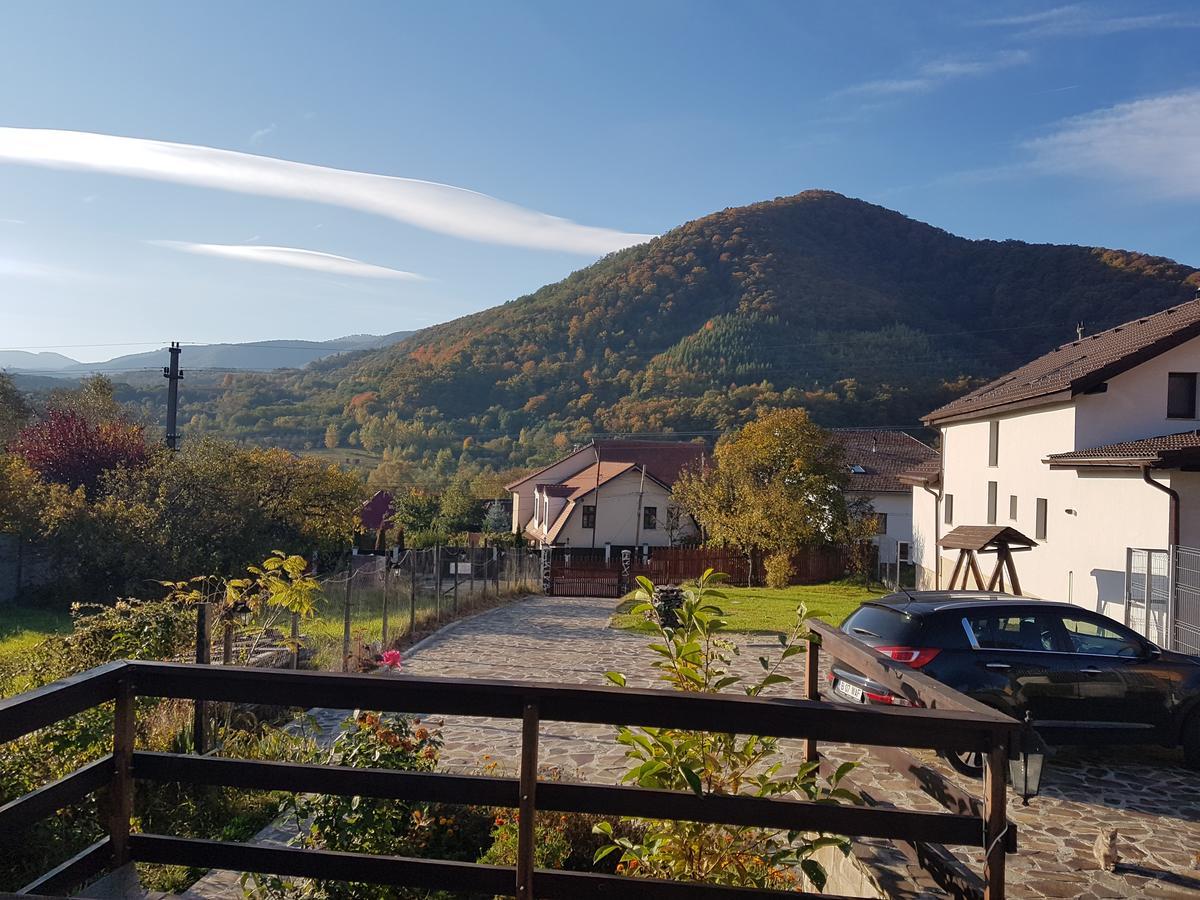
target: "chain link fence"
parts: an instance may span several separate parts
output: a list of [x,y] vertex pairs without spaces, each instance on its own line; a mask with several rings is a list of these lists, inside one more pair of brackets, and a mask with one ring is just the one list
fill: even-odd
[[537,551],[522,549],[450,547],[434,547],[429,549],[400,551],[387,555],[352,555],[345,566],[322,577],[323,594],[315,617],[300,624],[306,666],[331,671],[355,671],[371,667],[378,654],[391,647],[407,644],[444,623],[468,613],[509,599],[542,591],[541,557]]

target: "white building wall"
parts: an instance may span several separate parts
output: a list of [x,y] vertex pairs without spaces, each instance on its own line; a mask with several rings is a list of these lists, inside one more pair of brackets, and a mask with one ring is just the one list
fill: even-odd
[[540,483],[558,483],[583,470],[595,462],[595,454],[590,448],[586,448],[557,462],[547,469],[522,483],[512,492],[513,504],[512,533],[521,534],[535,513],[533,498],[536,485]]
[[[913,501],[911,493],[883,493],[870,495],[858,492],[847,492],[847,499],[852,500],[862,498],[870,501],[873,511],[887,515],[887,526],[886,533],[875,537],[872,542],[879,548],[879,562],[893,565],[896,561],[897,541],[912,542],[913,526]],[[914,557],[910,548],[910,559]]]
[[[958,525],[987,525],[987,482],[997,482],[997,525],[1009,525],[1036,540],[1036,500],[1047,499],[1047,534],[1035,549],[1013,555],[1024,594],[1073,602],[1090,609],[1109,610],[1122,601],[1126,547],[1166,547],[1168,520],[1168,496],[1143,483],[1138,470],[1053,470],[1042,461],[1051,454],[1076,449],[1077,417],[1073,403],[993,417],[999,422],[998,466],[989,466],[989,419],[950,424],[942,427],[943,495],[953,495],[953,520],[940,526],[942,536]],[[930,574],[935,568],[933,501],[913,496],[920,519],[916,525],[920,566]],[[948,583],[958,551],[942,553],[942,587]],[[995,557],[982,555],[980,561],[986,578]],[[1017,496],[1017,517],[1010,518],[1010,495]],[[1171,476],[1160,472],[1157,476],[1166,483]]]
[[912,515],[912,546],[910,554],[916,566],[916,588],[923,590],[932,590],[938,587],[935,568],[937,555],[936,542],[939,535],[938,526],[940,522],[941,507],[935,495],[921,487],[917,486],[912,489],[911,501]]
[[1200,372],[1200,338],[1195,338],[1109,380],[1106,393],[1083,395],[1076,398],[1076,423],[1075,446],[1067,449],[1085,449],[1111,443],[1192,430],[1200,426],[1200,420],[1167,418],[1167,385],[1169,372]]
[[[670,493],[655,482],[645,478],[644,485],[640,472],[628,472],[602,485],[599,490],[577,500],[575,508],[558,537],[557,544],[573,547],[603,548],[606,543],[628,546],[645,544],[653,547],[670,546],[670,539],[664,526]],[[648,506],[657,507],[658,527],[648,531],[640,527],[641,520],[640,509]],[[582,509],[584,505],[596,505],[596,529],[582,528]],[[644,488],[639,507],[639,487]]]

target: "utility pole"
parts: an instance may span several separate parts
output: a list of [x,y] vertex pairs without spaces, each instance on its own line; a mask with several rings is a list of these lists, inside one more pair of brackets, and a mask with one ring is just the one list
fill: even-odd
[[167,449],[178,450],[178,431],[177,424],[178,402],[178,383],[183,377],[183,373],[179,367],[179,362],[181,350],[179,343],[173,341],[169,347],[170,359],[170,366],[163,369],[163,376],[169,380],[168,396],[166,442]]

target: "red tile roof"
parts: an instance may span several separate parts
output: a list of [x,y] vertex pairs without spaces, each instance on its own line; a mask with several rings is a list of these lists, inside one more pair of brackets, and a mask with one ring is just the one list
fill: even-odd
[[[940,471],[939,455],[937,451],[905,432],[892,430],[848,429],[832,429],[832,435],[843,445],[844,461],[851,470],[849,477],[848,490],[866,493],[908,492],[910,487],[899,479],[901,475],[919,465],[930,465]],[[853,466],[859,466],[863,471],[854,471]]]
[[929,413],[923,420],[930,425],[958,418],[969,418],[993,409],[1014,405],[1032,405],[1069,399],[1200,334],[1200,299],[1196,299],[1061,346],[990,383]]
[[1044,460],[1053,467],[1072,467],[1084,465],[1139,466],[1146,465],[1165,467],[1195,463],[1200,457],[1200,431],[1189,431],[1105,445],[1050,455]]
[[669,487],[673,485],[683,467],[698,463],[707,452],[706,444],[675,441],[597,440],[534,472],[506,485],[505,489],[510,491],[538,476],[564,460],[579,454],[587,454],[588,465],[594,465],[597,451],[602,462],[621,462],[644,466],[648,474]]

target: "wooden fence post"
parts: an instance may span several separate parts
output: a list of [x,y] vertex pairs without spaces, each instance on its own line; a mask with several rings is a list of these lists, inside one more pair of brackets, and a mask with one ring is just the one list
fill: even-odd
[[456,552],[452,555],[452,564],[454,568],[453,577],[453,586],[452,603],[453,615],[457,616],[459,608],[459,589],[461,556]]
[[226,621],[223,626],[222,643],[222,665],[233,665],[235,627],[233,621]]
[[291,613],[291,625],[290,632],[292,643],[291,668],[298,671],[300,639],[300,617],[298,613]]
[[[808,641],[805,663],[805,672],[804,695],[806,700],[814,701],[819,700],[819,644],[813,639]],[[819,756],[815,739],[805,738],[803,744],[803,754],[806,762],[816,762]]]
[[353,573],[353,554],[348,556],[348,565],[346,577],[346,586],[344,602],[343,654],[342,667],[343,672],[349,672],[349,664],[351,637],[351,608]]
[[1007,772],[1007,749],[1002,745],[990,750],[985,760],[984,787],[984,835],[985,839],[984,856],[984,900],[1005,900],[1005,873],[1006,833],[1008,829],[1006,804]]
[[534,900],[534,859],[538,750],[539,712],[536,703],[526,702],[522,726],[518,818],[518,840],[516,874],[516,895],[519,900]]
[[474,548],[470,547],[467,550],[469,561],[469,599],[473,601],[475,588],[475,571]]
[[381,652],[387,649],[388,645],[389,617],[389,579],[390,571],[389,562],[386,554],[383,558],[383,586]]
[[129,843],[133,801],[132,757],[135,737],[135,696],[132,673],[127,671],[118,681],[114,717],[113,756],[114,766],[109,789],[109,833],[113,868],[117,868],[130,862]]
[[442,555],[440,545],[435,545],[434,549],[435,589],[435,612],[436,620],[440,622],[441,615],[442,593]]
[[[201,602],[197,607],[196,648],[195,646],[196,664],[203,665],[209,664],[211,659],[211,604]],[[207,749],[207,711],[205,701],[198,699],[194,701],[193,724],[193,746],[197,754],[204,754]]]
[[498,599],[500,592],[500,563],[499,548],[493,546],[492,551],[492,557],[494,588]]
[[417,595],[416,550],[409,550],[408,555],[410,567],[410,592],[409,639],[412,640],[415,634],[416,603]]

